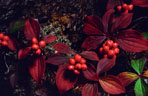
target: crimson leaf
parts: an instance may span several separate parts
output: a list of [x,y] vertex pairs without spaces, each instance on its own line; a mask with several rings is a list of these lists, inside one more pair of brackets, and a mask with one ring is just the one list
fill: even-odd
[[31,51],[31,47],[26,47],[28,48],[20,49],[18,52],[18,58],[19,60],[24,59],[28,56]]
[[106,9],[108,10],[116,7],[116,6],[121,4],[122,2],[123,4],[123,1],[117,0],[108,0],[107,6]]
[[59,90],[60,94],[62,94],[71,89],[75,84],[77,80],[77,79],[76,75],[71,72],[72,71],[67,70],[67,64],[63,64],[65,65],[61,65],[58,70],[56,74],[56,84]]
[[33,60],[32,62],[34,63],[30,64],[29,65],[29,71],[32,77],[36,82],[37,83],[39,83],[44,74],[45,70],[45,60],[43,56],[35,56],[37,57],[33,57],[32,61]]
[[132,0],[132,4],[136,5],[137,6],[144,7],[148,7],[148,0]]
[[55,41],[56,39],[56,37],[52,35],[47,35],[46,37],[45,35],[44,41],[47,43],[51,43]]
[[9,36],[8,44],[8,48],[13,51],[14,50],[18,49],[17,48],[17,42],[14,38]]
[[82,96],[97,96],[98,90],[98,85],[96,84],[88,84],[88,83],[84,85],[82,89]]
[[81,56],[87,59],[91,60],[98,61],[99,59],[98,55],[94,52],[92,51],[85,51],[79,54],[81,55]]

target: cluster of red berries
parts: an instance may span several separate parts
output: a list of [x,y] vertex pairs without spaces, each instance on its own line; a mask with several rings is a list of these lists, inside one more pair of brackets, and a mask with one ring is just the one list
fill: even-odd
[[127,5],[125,2],[124,4],[117,6],[118,13],[119,12],[128,13],[128,12],[133,10],[134,6],[135,5],[131,4]]
[[78,75],[79,73],[80,75],[80,71],[83,70],[83,71],[87,70],[86,60],[79,55],[80,54],[75,54],[74,58],[70,58],[69,61],[68,70],[73,70],[74,73]]
[[9,37],[5,35],[2,33],[0,33],[0,47],[3,46],[8,46],[8,43]]
[[111,58],[113,58],[111,57],[116,58],[116,54],[119,54],[119,50],[120,51],[118,47],[118,43],[114,42],[111,40],[107,40],[99,50],[99,51],[103,56],[104,58],[108,58],[106,57]]
[[44,48],[46,46],[46,42],[44,41],[43,40],[38,43],[38,42],[37,38],[33,37],[35,38],[32,38],[32,44],[31,48],[32,48],[35,54],[40,55],[41,53],[41,48]]

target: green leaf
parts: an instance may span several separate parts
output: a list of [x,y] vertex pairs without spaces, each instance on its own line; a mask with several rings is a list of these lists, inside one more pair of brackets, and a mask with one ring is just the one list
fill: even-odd
[[142,32],[143,36],[147,39],[148,39],[148,33],[146,32]]
[[148,91],[148,86],[143,80],[139,78],[136,83],[134,89],[136,96],[147,96],[148,94],[147,95]]
[[12,33],[18,30],[19,30],[24,27],[25,21],[16,21],[12,27],[10,29],[11,34]]
[[134,70],[140,75],[142,73],[144,66],[144,65],[146,62],[147,61],[146,58],[141,58],[137,60],[131,60],[131,65]]

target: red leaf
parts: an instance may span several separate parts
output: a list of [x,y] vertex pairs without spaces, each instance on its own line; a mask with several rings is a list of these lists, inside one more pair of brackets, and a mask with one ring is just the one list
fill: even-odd
[[37,83],[39,83],[43,76],[45,71],[45,60],[43,56],[36,56],[38,57],[34,57],[32,60],[34,61],[32,61],[33,63],[29,65],[29,71],[32,77],[36,82]]
[[85,71],[83,71],[84,76],[87,80],[94,81],[98,81],[99,80],[98,77],[97,73],[91,68],[89,66],[88,69]]
[[107,71],[111,69],[115,64],[115,59],[111,59],[106,58],[102,59],[98,62],[97,67],[97,73],[99,76],[99,74]]
[[12,37],[9,36],[8,44],[8,48],[13,51],[17,49],[17,44],[18,44],[16,40]]
[[69,46],[63,43],[58,43],[53,45],[54,49],[60,53],[69,54],[74,54],[74,53]]
[[84,27],[83,32],[84,30],[85,34],[92,35],[104,35],[103,31],[103,27],[101,19],[97,16],[87,16],[86,20],[87,19],[88,20],[84,22]]
[[108,33],[108,28],[109,30],[114,20],[113,15],[114,9],[111,9],[107,11],[104,15],[102,19],[102,22],[104,26],[104,32],[107,33]]
[[108,10],[114,8],[119,5],[124,3],[122,2],[124,1],[118,0],[108,0],[107,7],[106,9]]
[[77,79],[76,75],[72,73],[72,72],[67,70],[67,64],[63,64],[65,65],[61,65],[58,70],[56,74],[56,84],[59,90],[60,94],[62,94],[71,89],[75,84],[77,80]]
[[131,23],[133,15],[133,13],[129,13],[127,14],[123,14],[116,18],[112,26],[111,33],[116,32],[120,29],[125,28]]
[[104,90],[105,91],[110,94],[118,94],[125,93],[125,89],[122,85],[122,84],[119,79],[115,76],[111,75],[108,75],[99,79],[100,84]]
[[27,38],[30,40],[34,37],[36,37],[39,41],[40,29],[40,25],[37,21],[32,18],[30,18],[26,21],[24,29],[24,34],[26,37]]
[[31,47],[26,47],[28,48],[20,49],[18,52],[18,58],[19,60],[24,59],[29,55],[31,51]]
[[85,58],[90,60],[99,61],[99,57],[98,56],[95,52],[91,51],[85,51],[79,54],[81,55],[81,56]]
[[62,54],[53,54],[53,55],[49,57],[46,61],[48,63],[55,65],[61,65],[68,62],[68,59],[66,58],[67,57]]
[[136,5],[137,6],[144,7],[148,7],[148,0],[132,0],[132,4]]
[[139,52],[144,51],[148,49],[148,42],[146,38],[139,32],[135,30],[129,29],[127,30],[121,31],[117,37],[116,36],[115,40],[124,51],[131,52]]
[[44,41],[47,43],[51,43],[55,41],[56,39],[56,37],[52,35],[47,35],[46,37],[45,35]]
[[98,47],[99,47],[100,44],[104,41],[106,37],[104,36],[90,36],[86,38],[83,43],[81,47],[87,50],[96,49]]
[[138,79],[139,78],[137,74],[129,72],[123,72],[119,74],[118,75],[118,76],[124,86],[128,86],[130,84],[134,81]]
[[82,96],[97,96],[98,90],[98,85],[96,84],[88,84],[88,83],[84,85],[82,89]]

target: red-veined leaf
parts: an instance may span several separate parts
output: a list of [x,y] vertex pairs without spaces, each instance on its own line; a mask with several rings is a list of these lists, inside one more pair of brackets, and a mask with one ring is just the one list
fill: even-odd
[[84,76],[87,80],[94,81],[98,81],[99,78],[97,74],[92,68],[88,67],[89,68],[85,71],[83,71]]
[[88,83],[84,85],[82,89],[82,96],[97,96],[98,90],[98,85],[96,84],[88,84]]
[[148,77],[148,70],[146,70],[143,74],[144,77]]
[[53,54],[53,55],[49,57],[46,61],[48,63],[55,65],[61,65],[68,62],[68,59],[65,55],[61,54]]
[[[31,62],[32,64],[29,64],[29,71],[32,77],[36,81],[36,83],[39,83],[43,76],[45,71],[45,59],[44,59],[44,56],[37,56],[32,58],[33,61]],[[33,63],[32,62],[33,62]]]
[[87,50],[96,49],[98,47],[99,47],[100,44],[104,41],[106,37],[104,36],[90,36],[86,38],[83,43],[81,47]]
[[67,67],[67,64],[63,64],[65,65],[61,65],[58,70],[56,74],[56,84],[59,90],[59,93],[62,94],[71,89],[75,84],[77,80],[77,76],[72,72],[68,70],[67,69],[68,65]]
[[111,59],[106,58],[102,59],[98,62],[97,67],[97,73],[99,76],[99,74],[107,71],[112,68],[115,64],[115,59]]
[[24,59],[29,55],[31,51],[31,47],[26,47],[28,48],[20,49],[18,52],[18,60]]
[[103,27],[101,19],[97,16],[88,16],[86,17],[87,21],[84,22],[84,29],[83,30],[85,34],[90,35],[104,35],[103,31]]
[[85,58],[90,60],[99,61],[99,57],[98,56],[95,52],[91,51],[85,51],[79,54],[81,55],[81,56]]
[[120,0],[108,0],[107,7],[106,9],[108,10],[116,7],[116,6],[120,5],[122,5],[120,4],[124,2]]
[[124,86],[128,86],[130,84],[134,81],[138,79],[139,77],[137,74],[129,72],[121,72],[123,73],[118,74],[118,76]]
[[113,21],[114,21],[113,15],[114,9],[111,9],[107,11],[104,15],[102,19],[102,22],[104,26],[104,32],[107,33],[108,33],[108,28],[109,30],[111,26]]
[[56,37],[52,35],[47,35],[46,37],[45,35],[44,41],[47,43],[51,43],[55,41],[56,39]]
[[40,29],[40,25],[37,21],[32,18],[30,18],[26,21],[24,29],[24,34],[26,37],[27,38],[30,40],[34,37],[36,37],[39,41]]
[[136,31],[136,30],[129,29],[127,30],[121,31],[117,37],[116,36],[115,40],[124,51],[131,52],[139,52],[144,51],[148,49],[148,42],[146,38],[144,37],[143,36],[141,33]]
[[132,0],[132,4],[136,5],[137,6],[144,7],[148,7],[148,0]]
[[13,51],[14,50],[18,49],[17,48],[17,44],[18,44],[16,40],[12,37],[9,36],[8,44],[8,48]]
[[110,94],[120,94],[125,92],[125,88],[124,87],[118,78],[118,77],[110,75],[107,75],[107,76],[99,78],[99,81],[101,86],[104,90],[105,91]]
[[69,54],[74,54],[74,53],[71,48],[67,45],[63,43],[58,43],[53,45],[54,49],[60,53]]
[[116,18],[113,24],[111,29],[111,33],[116,32],[120,29],[125,28],[131,23],[133,15],[133,13],[129,13],[127,14],[123,14]]

